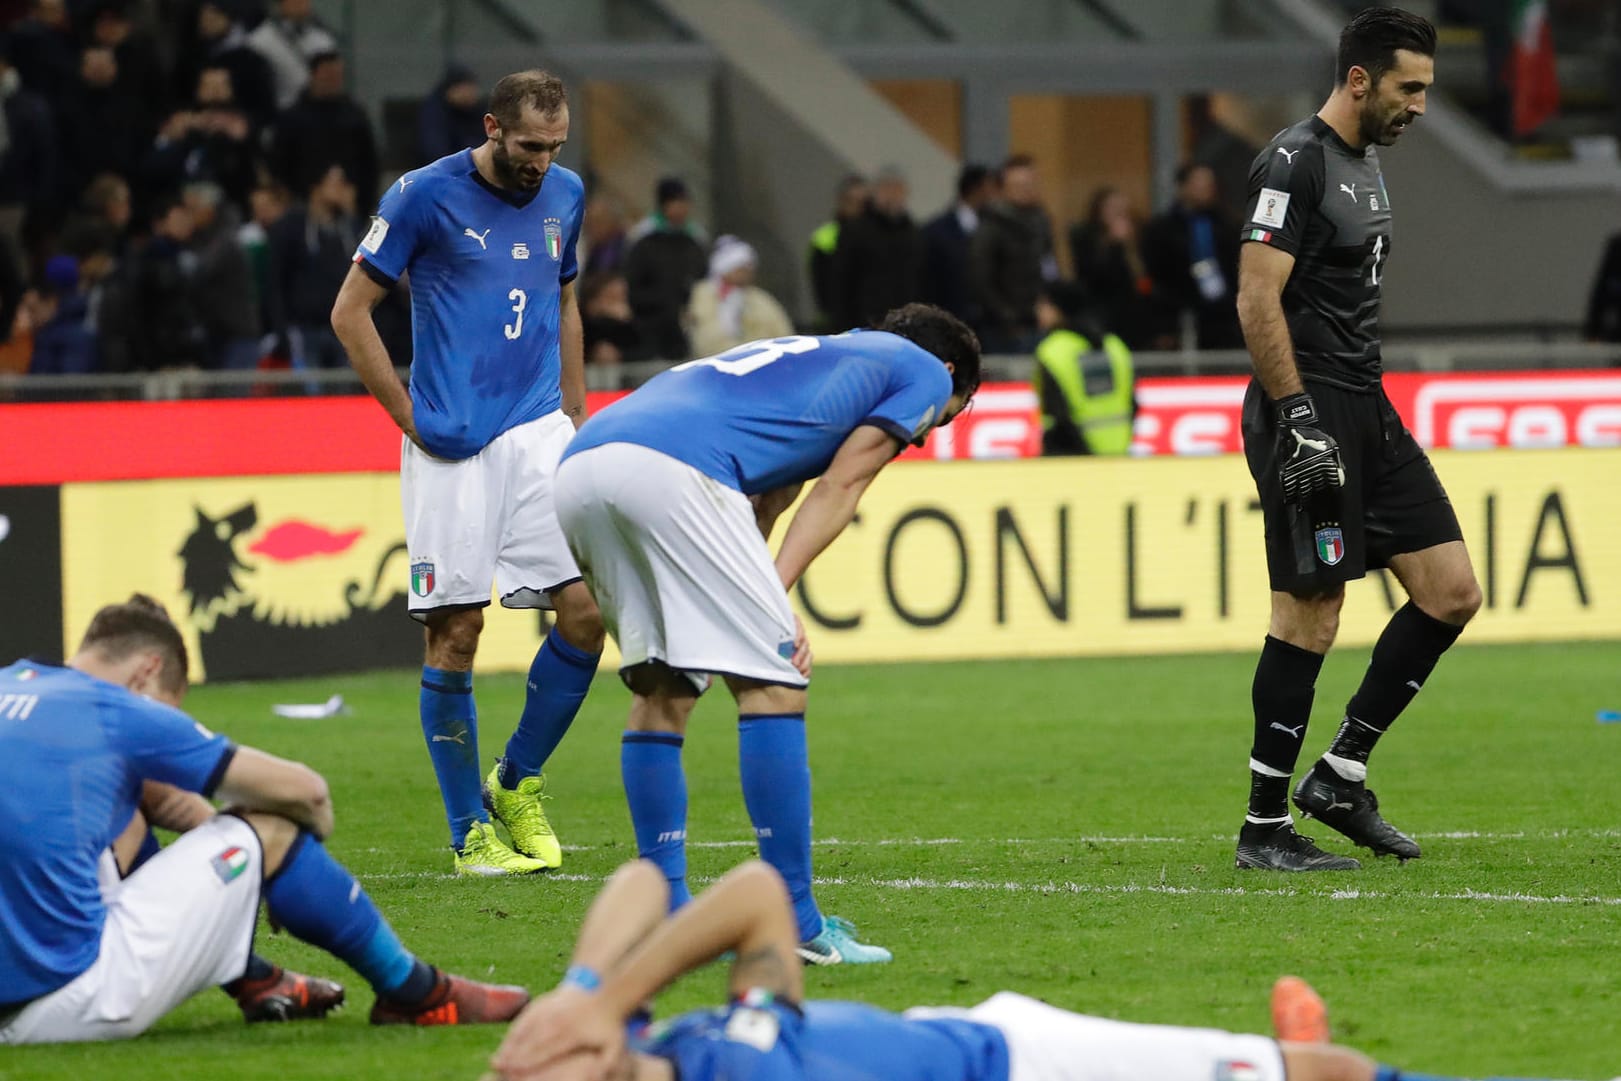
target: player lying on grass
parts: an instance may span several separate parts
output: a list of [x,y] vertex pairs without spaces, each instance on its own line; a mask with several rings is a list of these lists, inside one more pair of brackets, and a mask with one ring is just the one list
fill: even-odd
[[[662,869],[677,907],[687,900],[685,842],[688,797],[681,757],[688,720],[712,673],[722,675],[738,704],[739,773],[760,854],[783,875],[794,902],[802,960],[815,964],[886,962],[890,951],[858,941],[848,922],[822,914],[812,892],[811,783],[805,726],[811,654],[787,596],[810,563],[850,524],[865,488],[903,449],[961,412],[978,388],[980,365],[979,341],[963,323],[939,308],[916,303],[891,311],[878,329],[824,337],[800,336],[757,341],[666,371],[582,426],[558,466],[555,500],[561,529],[621,651],[621,676],[634,695],[620,758],[639,853]],[[792,504],[803,482],[820,477],[797,509],[774,560],[766,541],[778,516]]]
[[[40,1043],[116,1039],[137,1035],[199,990],[245,978],[261,895],[274,922],[353,966],[377,991],[372,1023],[453,1024],[509,1020],[529,998],[523,989],[482,984],[441,972],[407,951],[354,878],[328,855],[321,841],[334,827],[326,781],[308,767],[228,742],[161,700],[179,703],[187,688],[187,648],[160,605],[139,596],[97,612],[77,653],[61,668],[22,661],[0,670],[0,895],[0,1043]],[[146,779],[221,798],[235,809],[214,815],[138,866],[105,901],[97,877],[102,854],[132,819]]]
[[[971,1009],[915,1009],[901,1015],[853,1002],[805,1001],[795,919],[782,880],[767,864],[752,861],[731,872],[687,906],[665,918],[665,881],[656,867],[642,860],[620,867],[588,911],[562,986],[531,1004],[512,1026],[491,1064],[502,1081],[917,1081],[1439,1081],[1381,1066],[1355,1051],[1326,1043],[1273,1039],[1216,1030],[1133,1024],[1071,1013],[1006,991]],[[627,1037],[628,1024],[659,989],[729,950],[734,952],[727,1007],[692,1012]],[[1315,995],[1297,981],[1294,987],[1281,985],[1273,1007],[1287,1034],[1326,1041],[1326,1018]]]

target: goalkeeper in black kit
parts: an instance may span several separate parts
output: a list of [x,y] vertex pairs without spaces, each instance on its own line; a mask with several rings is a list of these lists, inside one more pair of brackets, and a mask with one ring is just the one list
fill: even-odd
[[1262,502],[1272,599],[1269,627],[1253,682],[1254,729],[1249,805],[1236,850],[1237,867],[1292,871],[1357,869],[1358,860],[1324,851],[1295,831],[1287,803],[1322,661],[1335,638],[1346,584],[1374,568],[1389,568],[1410,596],[1381,634],[1332,744],[1292,789],[1295,807],[1378,854],[1416,859],[1420,846],[1384,819],[1366,782],[1369,755],[1477,610],[1482,597],[1453,508],[1433,468],[1383,392],[1378,322],[1382,282],[1392,244],[1391,206],[1376,147],[1389,146],[1421,115],[1434,74],[1435,30],[1425,19],[1400,10],[1374,7],[1355,16],[1339,38],[1335,88],[1319,113],[1279,133],[1252,164],[1241,255],[1238,308],[1255,371],[1243,408],[1245,452]]

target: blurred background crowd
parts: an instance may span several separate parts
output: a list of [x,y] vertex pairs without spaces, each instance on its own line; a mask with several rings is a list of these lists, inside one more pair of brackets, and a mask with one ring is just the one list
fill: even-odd
[[[405,169],[482,142],[485,88],[468,69],[451,66],[420,99],[413,146],[381,147],[370,115],[348,93],[342,41],[305,0],[208,0],[146,4],[131,0],[0,0],[0,358],[0,372],[81,373],[342,366],[346,361],[327,324],[328,312],[382,185]],[[846,177],[831,194],[829,219],[805,240],[804,259],[816,310],[800,320],[755,282],[761,256],[748,237],[708,235],[684,178],[666,175],[636,208],[607,193],[590,198],[582,231],[579,291],[591,364],[703,356],[753,338],[862,326],[907,300],[926,299],[956,312],[979,332],[989,353],[1030,353],[1058,323],[1098,340],[1107,331],[1130,349],[1229,349],[1243,346],[1233,304],[1245,170],[1254,146],[1211,142],[1179,170],[1171,203],[1145,208],[1114,186],[1095,191],[1081,221],[1054,221],[1044,197],[1042,163],[1026,155],[962,167],[951,206],[915,208],[899,168]],[[1595,283],[1587,336],[1621,339],[1621,248],[1618,244]],[[378,311],[379,328],[398,363],[410,362],[409,299],[397,293]]]

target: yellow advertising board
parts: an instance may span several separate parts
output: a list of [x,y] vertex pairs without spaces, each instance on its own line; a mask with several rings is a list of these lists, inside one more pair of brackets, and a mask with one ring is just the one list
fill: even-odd
[[[1242,458],[1081,459],[899,464],[883,472],[863,499],[859,518],[812,567],[795,596],[820,662],[855,662],[1253,649],[1266,631],[1268,595],[1260,517]],[[140,589],[162,600],[181,621],[200,669],[216,678],[306,674],[420,662],[421,630],[403,614],[409,571],[394,474],[319,475],[72,484],[62,487],[64,630],[71,648],[97,606]],[[1621,452],[1568,449],[1549,451],[1434,452],[1433,460],[1454,501],[1487,598],[1468,641],[1621,638]],[[480,671],[526,669],[544,631],[538,615],[490,607],[479,656]],[[1340,641],[1370,643],[1403,596],[1396,582],[1379,573],[1349,587]]]

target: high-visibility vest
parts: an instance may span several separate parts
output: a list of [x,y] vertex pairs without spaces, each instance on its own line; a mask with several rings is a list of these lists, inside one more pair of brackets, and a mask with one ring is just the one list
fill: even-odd
[[812,250],[831,255],[836,248],[841,224],[835,220],[830,220],[817,227],[812,233],[810,239],[810,246]]
[[[1085,337],[1067,328],[1051,331],[1037,347],[1038,380],[1044,372],[1061,391],[1070,408],[1071,419],[1083,435],[1092,454],[1118,455],[1127,453],[1131,444],[1134,372],[1131,351],[1116,334],[1104,334],[1100,351]],[[1043,415],[1043,430],[1052,427],[1053,419]],[[1036,387],[1039,402],[1041,388]]]

